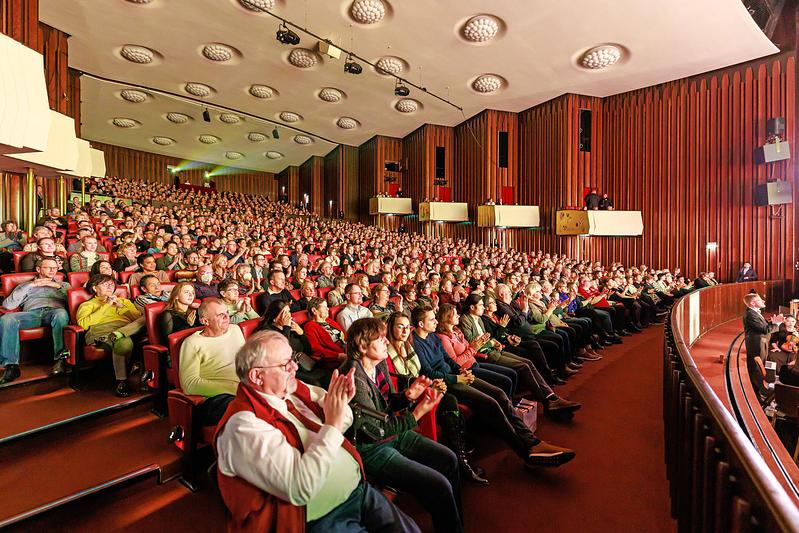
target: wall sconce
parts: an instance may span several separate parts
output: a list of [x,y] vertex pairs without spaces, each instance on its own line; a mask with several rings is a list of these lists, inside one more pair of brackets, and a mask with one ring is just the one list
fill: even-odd
[[707,242],[706,245],[706,250],[709,251],[716,251],[718,248],[718,243],[716,242]]

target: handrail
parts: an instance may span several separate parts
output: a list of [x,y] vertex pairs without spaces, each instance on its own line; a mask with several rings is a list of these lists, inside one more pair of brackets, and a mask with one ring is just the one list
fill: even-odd
[[[689,339],[692,343],[714,327],[740,315],[741,297],[751,289],[776,294],[784,291],[784,282],[758,282],[705,288],[680,299],[674,304],[667,327],[664,351],[664,416],[668,470],[672,491],[672,514],[680,521],[680,529],[749,529],[756,523],[756,529],[799,532],[799,508],[774,475],[733,416],[717,396],[691,357]],[[703,309],[703,299],[708,305]]]

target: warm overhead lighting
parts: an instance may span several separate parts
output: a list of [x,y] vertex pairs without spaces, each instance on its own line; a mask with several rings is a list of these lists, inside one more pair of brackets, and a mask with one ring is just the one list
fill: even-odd
[[399,78],[397,78],[395,84],[394,92],[395,96],[402,97],[407,97],[410,93],[410,89],[406,86],[401,84]]
[[209,109],[204,109],[202,116],[203,116],[203,120],[206,122],[211,122],[211,118],[210,113],[208,110]]
[[274,139],[278,139],[280,138],[278,129],[276,128],[274,128],[272,132],[272,136]]
[[601,45],[592,48],[585,52],[580,60],[580,65],[584,68],[592,70],[597,70],[609,67],[615,64],[621,59],[622,51],[618,46],[612,45]]
[[297,45],[300,43],[300,39],[298,35],[287,27],[284,23],[278,29],[276,33],[276,38],[280,43],[288,45]]
[[363,69],[361,65],[356,62],[352,59],[352,55],[350,54],[344,66],[344,71],[351,74],[357,75],[362,73]]

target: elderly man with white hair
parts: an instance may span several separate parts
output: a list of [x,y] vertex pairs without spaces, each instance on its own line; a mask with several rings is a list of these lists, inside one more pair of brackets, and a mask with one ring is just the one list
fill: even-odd
[[220,491],[229,511],[227,528],[232,531],[307,532],[343,531],[419,532],[417,525],[364,480],[362,462],[357,450],[343,435],[354,420],[349,404],[355,394],[354,369],[344,376],[335,371],[327,390],[305,384],[294,377],[298,366],[288,341],[279,332],[265,331],[254,334],[236,355],[236,372],[240,380],[236,396],[220,423],[216,438]]

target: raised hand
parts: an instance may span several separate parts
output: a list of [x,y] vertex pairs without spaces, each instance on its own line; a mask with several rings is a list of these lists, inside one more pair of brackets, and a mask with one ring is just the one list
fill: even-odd
[[433,384],[432,380],[425,376],[418,376],[408,388],[405,393],[406,398],[410,401],[416,401],[424,391]]

